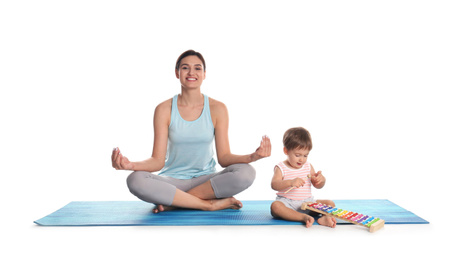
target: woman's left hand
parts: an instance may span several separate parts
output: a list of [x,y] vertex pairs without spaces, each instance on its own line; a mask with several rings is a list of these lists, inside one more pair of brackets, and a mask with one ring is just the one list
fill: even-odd
[[260,145],[252,155],[251,153],[251,159],[253,162],[263,158],[268,157],[271,155],[271,144],[270,140],[268,136],[263,136]]

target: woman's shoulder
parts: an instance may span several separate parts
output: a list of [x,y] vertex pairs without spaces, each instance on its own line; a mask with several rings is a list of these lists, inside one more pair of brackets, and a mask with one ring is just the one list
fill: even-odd
[[[227,108],[225,104],[224,103],[209,97],[209,106],[212,119],[214,126],[214,127],[218,128],[222,125],[228,127],[228,123],[224,123],[228,121],[228,117],[229,119]],[[225,122],[221,125],[220,122]]]
[[212,113],[213,114],[226,114],[228,113],[226,105],[222,102],[215,99],[209,97],[209,106]]
[[215,99],[209,97],[208,100],[209,98],[209,106],[212,108],[222,109],[226,109],[226,105],[222,102]]
[[156,110],[163,110],[168,109],[170,110],[172,106],[172,99],[174,98],[169,98],[171,99],[168,99],[164,101],[157,105]]
[[170,118],[172,107],[172,98],[169,99],[164,101],[157,105],[155,109],[155,116],[160,117],[165,117],[169,116]]

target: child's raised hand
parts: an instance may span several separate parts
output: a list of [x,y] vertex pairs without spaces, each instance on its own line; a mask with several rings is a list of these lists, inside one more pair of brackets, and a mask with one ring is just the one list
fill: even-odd
[[319,171],[315,173],[311,173],[311,183],[316,187],[317,187],[325,182],[325,177],[323,176],[321,171]]

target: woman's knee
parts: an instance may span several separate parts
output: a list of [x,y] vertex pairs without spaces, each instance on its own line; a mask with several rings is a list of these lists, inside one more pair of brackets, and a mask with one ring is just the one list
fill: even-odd
[[142,187],[142,186],[147,174],[149,174],[148,172],[140,171],[134,171],[136,172],[132,172],[127,178],[127,185],[131,193],[137,195],[135,194],[139,193]]
[[251,186],[254,181],[256,174],[255,169],[251,165],[247,164],[236,164],[228,167],[220,174],[214,177],[210,180],[216,197],[219,198],[231,197],[241,192]]
[[237,164],[237,169],[234,175],[238,178],[238,183],[240,183],[243,187],[247,188],[252,185],[254,181],[256,176],[256,172],[254,168],[254,167],[249,164]]
[[175,186],[158,179],[151,173],[142,171],[135,171],[128,176],[127,180],[127,184],[129,189],[131,193],[140,199],[147,202],[159,205],[171,206],[176,190]]

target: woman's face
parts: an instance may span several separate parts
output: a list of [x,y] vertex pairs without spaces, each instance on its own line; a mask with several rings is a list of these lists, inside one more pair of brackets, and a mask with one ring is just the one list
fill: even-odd
[[202,83],[205,78],[205,73],[203,64],[201,60],[196,56],[192,55],[186,57],[182,59],[178,70],[176,70],[176,77],[180,80],[182,87],[189,88],[196,88],[200,87]]

